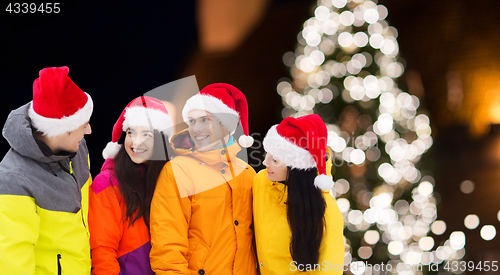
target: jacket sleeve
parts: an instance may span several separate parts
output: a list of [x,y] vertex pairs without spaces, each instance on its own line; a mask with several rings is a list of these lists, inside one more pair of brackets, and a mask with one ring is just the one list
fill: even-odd
[[117,253],[118,248],[123,235],[123,223],[122,219],[123,215],[122,208],[120,204],[118,187],[111,184],[112,177],[105,171],[96,177],[89,191],[89,219],[90,241],[92,264],[93,269],[91,274],[118,274],[120,270]]
[[179,192],[177,185],[176,178],[187,177],[181,169],[176,169],[176,175],[174,175],[170,161],[165,166],[160,174],[152,201],[150,218],[151,230],[151,241],[152,247],[150,257],[152,270],[158,275],[175,274],[190,274],[188,267],[187,257],[189,249],[188,232],[191,215],[191,202],[190,197],[184,196],[181,197],[180,193],[186,193],[182,188]]
[[29,196],[2,194],[0,197],[0,274],[26,274],[30,275],[35,274],[35,260],[34,247],[37,242],[39,235],[40,218],[37,214],[35,200]]

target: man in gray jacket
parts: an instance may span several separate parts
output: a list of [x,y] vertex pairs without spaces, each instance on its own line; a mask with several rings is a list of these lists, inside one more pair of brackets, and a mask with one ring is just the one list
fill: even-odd
[[11,148],[0,163],[0,274],[90,274],[91,268],[89,238],[87,224],[88,187],[91,181],[88,159],[88,150],[83,135],[92,133],[89,122],[93,109],[93,103],[91,97],[80,89],[67,75],[69,71],[68,67],[42,69],[33,85],[33,100],[10,113],[2,131]]

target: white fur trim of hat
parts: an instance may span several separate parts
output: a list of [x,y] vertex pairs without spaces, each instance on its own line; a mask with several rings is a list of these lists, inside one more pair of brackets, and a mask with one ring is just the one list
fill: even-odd
[[169,115],[162,111],[151,108],[145,108],[141,106],[128,107],[124,116],[125,118],[123,124],[122,130],[126,131],[129,127],[138,126],[148,127],[162,132],[169,137],[171,137],[173,133],[173,125],[171,119]]
[[69,116],[60,118],[50,118],[42,116],[36,113],[33,107],[33,102],[31,102],[28,112],[28,115],[32,121],[33,124],[36,129],[50,137],[58,136],[67,132],[70,132],[77,129],[84,124],[89,121],[92,114],[93,108],[93,102],[90,96],[86,93],[87,97],[87,101],[85,105],[80,109],[73,114]]
[[234,134],[240,118],[239,114],[234,110],[230,108],[220,100],[214,97],[206,95],[200,94],[196,94],[187,100],[182,112],[183,119],[188,125],[189,123],[188,114],[193,110],[199,110],[206,111],[215,116],[227,130]]
[[266,136],[263,141],[264,150],[270,154],[275,158],[286,165],[294,168],[303,170],[318,167],[313,157],[308,150],[302,148],[289,141],[285,138],[279,135],[276,129],[277,125],[273,125],[268,132]]

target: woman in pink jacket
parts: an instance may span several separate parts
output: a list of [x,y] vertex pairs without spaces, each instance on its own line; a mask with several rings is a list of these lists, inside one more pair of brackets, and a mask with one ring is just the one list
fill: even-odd
[[[155,274],[151,269],[149,258],[150,249],[149,218],[150,206],[159,173],[168,160],[168,136],[172,136],[172,123],[167,110],[161,101],[150,97],[143,96],[135,99],[127,105],[113,128],[112,140],[103,151],[103,156],[106,160],[90,188],[89,199],[89,223],[92,265],[92,274],[149,275]],[[118,144],[123,132],[127,132],[122,146]]]

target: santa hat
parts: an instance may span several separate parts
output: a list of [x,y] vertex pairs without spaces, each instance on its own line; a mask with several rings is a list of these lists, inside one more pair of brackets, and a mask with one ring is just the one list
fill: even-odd
[[156,130],[163,133],[171,138],[173,130],[172,127],[173,126],[172,121],[164,104],[159,100],[155,98],[145,96],[141,96],[131,101],[122,112],[115,124],[113,128],[112,137],[112,141],[108,143],[102,153],[104,159],[115,157],[122,146],[118,143],[123,132],[127,130],[129,127],[140,126],[148,127],[153,130]]
[[326,174],[326,161],[325,157],[327,150],[327,129],[325,124],[318,114],[313,114],[297,118],[287,117],[279,124],[271,127],[263,141],[264,149],[275,158],[290,167],[303,170],[317,167],[319,175],[314,179],[314,185],[318,188],[324,190],[330,190],[333,186],[333,181],[331,177]]
[[42,69],[39,73],[39,77],[33,82],[33,98],[28,113],[34,127],[39,131],[50,137],[57,136],[77,129],[89,120],[93,110],[93,102],[90,96],[84,92],[67,76],[69,72],[69,68],[65,66],[63,67],[53,67]]
[[183,120],[188,124],[188,115],[191,110],[201,110],[206,111],[217,117],[221,124],[233,134],[235,132],[238,122],[240,123],[244,135],[240,136],[238,142],[242,147],[247,148],[253,144],[254,140],[249,134],[248,113],[248,107],[246,98],[240,90],[230,84],[222,83],[216,83],[208,85],[197,94],[188,99],[182,111]]

